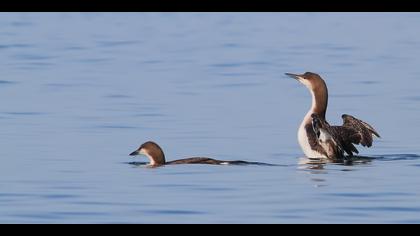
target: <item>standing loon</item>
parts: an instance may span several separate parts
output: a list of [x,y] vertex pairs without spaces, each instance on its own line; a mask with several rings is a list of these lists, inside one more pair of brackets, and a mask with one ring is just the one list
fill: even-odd
[[345,158],[344,152],[353,157],[353,153],[359,153],[354,144],[360,144],[368,147],[372,146],[373,136],[380,137],[373,127],[365,122],[347,114],[342,114],[343,126],[330,126],[325,118],[328,101],[328,91],[325,81],[317,74],[311,72],[307,72],[301,75],[297,74],[286,73],[286,75],[295,79],[306,86],[310,90],[312,97],[312,106],[304,118],[298,130],[298,141],[305,155],[309,158],[326,158],[334,160]]
[[144,143],[135,151],[130,154],[131,156],[138,155],[142,154],[148,157],[150,162],[147,166],[155,167],[164,165],[177,164],[211,164],[215,165],[228,164],[234,164],[238,165],[245,164],[268,165],[272,165],[264,163],[256,162],[250,162],[237,160],[235,161],[225,161],[204,157],[194,157],[176,160],[167,162],[163,151],[161,147],[156,143],[152,141],[149,141]]

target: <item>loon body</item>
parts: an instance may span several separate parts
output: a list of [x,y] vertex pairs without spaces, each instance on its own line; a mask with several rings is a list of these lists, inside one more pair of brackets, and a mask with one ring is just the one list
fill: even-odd
[[152,141],[149,141],[144,143],[135,151],[130,154],[132,156],[141,154],[147,156],[150,162],[148,165],[154,167],[165,165],[180,164],[211,164],[215,165],[230,164],[255,164],[270,165],[265,163],[241,161],[239,160],[233,161],[228,161],[218,160],[210,158],[204,157],[194,157],[176,160],[166,162],[165,155],[161,147],[156,143]]
[[297,74],[285,73],[290,77],[294,78],[307,87],[311,93],[312,97],[312,104],[310,109],[305,116],[298,130],[298,141],[302,150],[307,157],[312,158],[345,159],[345,153],[349,156],[353,156],[353,153],[359,153],[354,144],[360,144],[368,147],[372,146],[373,136],[380,137],[374,128],[367,123],[350,115],[342,114],[343,125],[339,126],[331,126],[325,119],[328,101],[328,90],[325,81],[317,74],[311,72],[307,72],[301,75]]

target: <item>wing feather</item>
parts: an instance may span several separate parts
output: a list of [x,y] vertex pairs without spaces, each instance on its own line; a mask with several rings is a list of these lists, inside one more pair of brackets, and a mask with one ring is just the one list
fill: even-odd
[[373,142],[373,136],[380,137],[378,133],[372,126],[365,122],[350,115],[344,114],[342,115],[343,123],[342,127],[347,128],[351,133],[349,137],[350,138],[352,143],[356,144],[360,144],[363,146],[371,147]]
[[329,145],[336,149],[334,152],[336,157],[339,158],[343,157],[345,151],[350,157],[354,153],[358,154],[359,152],[355,146],[356,145],[360,144],[363,146],[371,147],[373,142],[373,136],[380,137],[378,133],[372,126],[367,123],[352,116],[346,114],[342,115],[343,121],[343,126],[330,126],[325,120],[321,118],[316,114],[312,114],[312,126],[314,131],[318,138],[320,143],[322,143],[326,141],[324,137],[328,137]]

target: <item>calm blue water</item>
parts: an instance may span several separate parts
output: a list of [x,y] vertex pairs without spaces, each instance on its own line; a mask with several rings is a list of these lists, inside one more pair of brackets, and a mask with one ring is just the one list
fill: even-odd
[[[420,111],[420,14],[314,13],[126,13],[122,14],[72,13],[0,13],[0,158],[0,223],[420,223],[420,137],[419,133]],[[332,124],[341,124],[341,113],[351,114],[372,124],[382,136],[371,149],[359,148],[362,155],[376,157],[370,162],[352,165],[332,164],[304,164],[296,136],[297,129],[310,104],[310,93],[300,84],[285,76],[285,72],[301,73],[307,71],[318,72],[329,84],[330,98],[327,117]],[[152,169],[126,164],[131,161],[146,161],[141,157],[133,159],[127,155],[146,140],[155,140],[164,148],[168,160],[197,155],[229,160],[257,161],[278,164],[280,166],[232,166],[178,165]]]

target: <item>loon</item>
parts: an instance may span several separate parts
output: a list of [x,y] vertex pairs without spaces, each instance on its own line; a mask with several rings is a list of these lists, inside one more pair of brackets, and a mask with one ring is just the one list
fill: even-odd
[[221,165],[234,164],[238,165],[243,164],[271,165],[271,164],[262,163],[258,162],[250,162],[237,160],[233,161],[228,161],[218,160],[210,158],[204,157],[194,157],[176,160],[166,162],[165,155],[161,147],[156,143],[152,141],[148,141],[143,143],[140,147],[129,155],[132,156],[139,155],[143,155],[147,156],[150,162],[147,166],[156,167],[165,165],[180,164],[206,164]]
[[380,137],[378,133],[372,126],[365,122],[350,115],[342,114],[343,125],[339,126],[331,126],[325,119],[328,101],[328,90],[325,82],[317,73],[307,72],[303,74],[298,74],[286,73],[286,75],[297,80],[308,88],[312,96],[312,106],[305,116],[298,130],[298,142],[306,157],[311,158],[325,158],[333,160],[340,160],[345,159],[359,153],[354,144],[370,147],[372,146],[373,136]]

